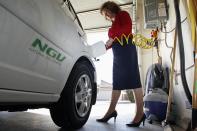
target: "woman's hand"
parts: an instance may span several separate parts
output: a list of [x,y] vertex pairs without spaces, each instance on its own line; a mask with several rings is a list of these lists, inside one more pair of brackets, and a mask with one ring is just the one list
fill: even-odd
[[105,47],[106,45],[106,49],[112,48],[111,47],[114,40],[111,38],[109,38],[108,42],[107,40]]

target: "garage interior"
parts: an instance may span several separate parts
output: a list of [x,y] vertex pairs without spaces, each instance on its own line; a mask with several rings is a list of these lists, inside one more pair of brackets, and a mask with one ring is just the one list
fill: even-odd
[[[93,107],[88,121],[83,128],[79,129],[79,131],[93,131],[91,130],[100,131],[98,130],[107,131],[178,131],[183,131],[191,129],[187,127],[191,125],[191,120],[195,121],[197,119],[192,117],[192,109],[195,108],[189,101],[182,84],[181,73],[182,73],[180,63],[181,62],[180,51],[178,47],[174,48],[174,42],[176,38],[179,43],[180,41],[176,33],[176,14],[174,6],[174,1],[170,0],[165,1],[167,2],[166,8],[167,10],[165,20],[163,22],[145,20],[145,7],[144,0],[112,0],[115,2],[124,10],[128,11],[132,19],[133,28],[132,32],[135,34],[140,34],[147,38],[151,38],[151,32],[157,28],[151,28],[155,23],[158,27],[159,25],[158,40],[159,49],[155,48],[146,49],[138,48],[138,57],[141,76],[142,86],[145,87],[146,83],[145,84],[148,69],[152,64],[161,63],[164,67],[173,68],[173,94],[172,105],[170,114],[174,122],[164,123],[163,124],[156,122],[152,124],[146,122],[145,126],[140,126],[140,128],[131,128],[124,126],[133,118],[135,111],[135,106],[129,102],[128,98],[126,98],[127,92],[123,92],[117,110],[120,112],[116,122],[111,120],[106,124],[97,123],[96,119],[104,114],[107,107],[108,107],[110,98],[106,96],[110,93],[111,83],[105,83],[106,88],[100,87],[98,89],[98,94],[107,90],[108,90],[107,94],[104,93]],[[12,131],[13,129],[16,131],[52,131],[56,130],[61,131],[68,131],[71,129],[59,129],[51,120],[48,110],[41,109],[39,110],[31,110],[27,112],[14,113],[0,112],[0,131]],[[106,33],[111,25],[111,23],[105,20],[101,14],[99,9],[102,4],[108,0],[70,0],[71,3],[77,15],[78,19],[74,19],[76,23],[79,18],[82,27],[87,35],[88,40],[88,36],[103,32],[107,35]],[[179,0],[179,6],[180,12],[183,41],[185,53],[185,71],[190,93],[193,94],[195,70],[194,53],[194,42],[192,36],[193,27],[190,20],[188,0]],[[173,50],[176,50],[176,58],[174,62],[174,68],[172,64]],[[58,0],[62,5],[69,4],[67,0],[64,0],[64,4],[62,0]],[[101,62],[101,64],[106,64],[102,62],[102,57],[95,61],[95,63]],[[99,40],[99,38],[95,38],[95,40]],[[196,101],[194,97],[192,101]],[[92,42],[87,44],[93,44]]]

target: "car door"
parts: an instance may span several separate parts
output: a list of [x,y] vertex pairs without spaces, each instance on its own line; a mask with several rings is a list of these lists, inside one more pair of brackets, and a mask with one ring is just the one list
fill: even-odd
[[[0,89],[6,89],[18,91],[38,93],[53,94],[59,94],[64,86],[65,83],[74,62],[74,53],[78,50],[74,50],[75,46],[72,42],[79,43],[79,39],[75,32],[75,28],[72,23],[72,21],[67,20],[56,1],[52,0],[43,1],[33,0],[5,0],[0,0],[0,42],[1,40],[0,49],[0,73],[1,71],[0,80]],[[79,49],[83,47],[79,47]]]

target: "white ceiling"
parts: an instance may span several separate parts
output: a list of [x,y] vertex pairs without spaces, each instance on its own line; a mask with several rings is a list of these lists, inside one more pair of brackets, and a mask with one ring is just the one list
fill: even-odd
[[[95,9],[99,9],[102,4],[107,1],[109,0],[70,0],[75,9],[76,12],[78,12],[90,10]],[[111,0],[113,1],[120,5],[121,4],[131,3],[133,1],[131,0]]]
[[[70,0],[80,20],[83,27],[86,32],[91,31],[95,31],[104,30],[102,29],[106,30],[111,24],[108,20],[107,22],[104,17],[100,14],[100,10],[99,9],[104,2],[109,1],[107,0]],[[132,5],[132,0],[111,0],[113,1],[120,5],[122,9],[128,11],[130,14],[131,17],[132,11],[131,9]]]

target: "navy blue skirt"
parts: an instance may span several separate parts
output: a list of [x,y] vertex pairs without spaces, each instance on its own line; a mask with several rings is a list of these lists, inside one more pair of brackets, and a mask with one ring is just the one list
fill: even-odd
[[132,44],[132,42],[131,38],[127,44],[125,40],[123,46],[118,42],[114,42],[112,46],[113,56],[114,54],[113,61],[113,90],[121,90],[132,89],[141,88],[140,74],[139,72],[138,59],[137,55],[136,46]]

